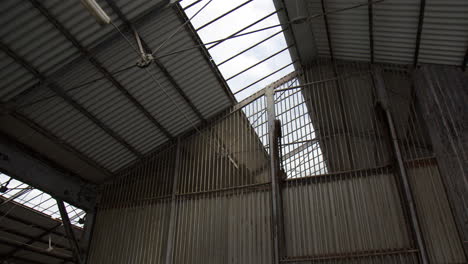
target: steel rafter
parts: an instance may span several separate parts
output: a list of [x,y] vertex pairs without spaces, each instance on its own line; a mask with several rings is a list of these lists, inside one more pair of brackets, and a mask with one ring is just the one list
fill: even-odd
[[416,38],[416,44],[414,56],[413,61],[413,66],[416,66],[418,62],[419,51],[420,49],[421,37],[424,20],[425,7],[426,1],[424,0],[420,0],[419,18],[418,25],[417,33]]
[[57,94],[64,100],[71,105],[78,111],[84,115],[118,142],[124,146],[134,154],[139,157],[143,156],[135,148],[126,142],[123,138],[118,135],[108,127],[101,122],[99,119],[89,112],[64,91],[63,89],[53,82],[49,80],[29,63],[4,44],[0,42],[0,49],[6,53],[14,60],[20,64],[25,68],[38,79],[53,91]]
[[[146,118],[156,126],[164,135],[170,139],[172,139],[172,135],[167,131],[143,105],[131,95],[123,85],[115,79],[111,73],[95,58],[91,54],[86,48],[82,46],[74,36],[52,15],[39,1],[35,0],[29,0],[34,7],[39,10],[42,15],[52,24],[79,50],[82,55],[88,59],[90,63],[104,75],[108,81],[109,81],[131,102],[138,110],[144,114]],[[136,151],[137,156],[141,157],[142,155]],[[131,151],[134,152],[135,148]]]

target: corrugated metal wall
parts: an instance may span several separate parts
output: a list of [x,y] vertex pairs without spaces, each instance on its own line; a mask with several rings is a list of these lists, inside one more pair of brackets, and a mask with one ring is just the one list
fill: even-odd
[[[114,181],[105,186],[98,212],[89,263],[275,263],[275,238],[279,239],[279,258],[282,263],[415,263],[420,261],[420,249],[416,239],[402,182],[392,148],[391,140],[381,108],[377,107],[372,74],[377,66],[381,70],[389,95],[405,168],[407,172],[428,257],[432,263],[459,263],[465,261],[460,239],[447,199],[432,148],[412,92],[411,77],[405,67],[339,61],[334,65],[327,59],[310,66],[297,78],[285,78],[286,82],[266,89],[276,89],[258,97],[239,110],[233,110],[143,162],[124,172]],[[271,176],[272,166],[269,132],[273,130],[270,118],[275,116],[281,123],[279,171],[275,178]],[[280,191],[278,195],[280,213],[275,215],[272,191],[272,180],[278,181]],[[268,108],[268,100],[274,103],[274,108]],[[280,233],[276,236],[274,231],[276,227]]]

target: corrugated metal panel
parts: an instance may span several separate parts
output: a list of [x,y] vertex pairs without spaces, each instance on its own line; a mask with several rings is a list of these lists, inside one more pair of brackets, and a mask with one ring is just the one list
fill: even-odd
[[5,102],[9,100],[16,95],[20,93],[31,86],[37,82],[37,79],[19,64],[17,63],[6,54],[4,52],[0,52],[0,101]]
[[387,170],[382,170],[374,175],[362,175],[337,177],[334,179],[318,178],[306,184],[299,181],[291,181],[287,183],[284,190],[283,201],[285,220],[286,247],[287,257],[313,256],[338,255],[354,252],[365,252],[380,251],[391,249],[397,249],[410,248],[410,236],[406,227],[400,200],[394,176]]
[[420,61],[424,63],[429,63],[455,65],[461,65],[468,45],[468,2],[464,0],[434,0],[427,1],[426,5],[424,23],[421,39]]
[[10,46],[17,53],[32,65],[40,71],[48,75],[63,66],[69,61],[79,56],[78,52],[68,40],[37,10],[28,1],[2,1],[2,14],[0,17],[0,24],[2,24],[2,29],[0,35],[2,42]]
[[463,263],[466,261],[458,233],[447,198],[443,183],[440,177],[437,164],[423,163],[409,169],[409,173],[413,188],[418,210],[419,216],[424,233],[425,242],[428,248],[429,256],[432,263]]
[[[73,146],[109,170],[115,170],[129,163],[135,159],[135,156],[107,134],[101,129],[58,96],[50,100],[32,105],[20,111],[32,120],[51,132],[59,138]],[[127,158],[128,160],[122,159]]]
[[408,64],[413,62],[416,44],[417,26],[418,28],[420,0],[390,0],[374,5],[374,38],[375,60],[379,62],[401,63]]
[[[97,23],[95,19],[85,8],[79,1],[47,0],[49,1],[42,1],[43,4],[56,19],[85,47],[91,47],[102,41],[102,38],[113,31],[114,29],[112,25],[108,25],[102,26]],[[122,22],[118,19],[117,15],[113,14],[110,8],[105,1],[99,0],[98,3],[109,16],[115,24],[119,26]]]
[[[107,127],[141,153],[146,154],[169,139],[166,135],[108,80],[102,80],[104,75],[79,52],[76,47],[35,8],[28,2],[11,2],[5,2],[5,14],[0,20],[5,22],[0,35],[2,42],[12,47],[17,54],[41,73],[55,83]],[[75,147],[105,167],[113,171],[133,161],[135,157],[106,133],[83,115],[59,99],[54,98],[56,94],[46,87],[40,87],[22,98],[18,104],[25,106],[20,111],[29,118],[43,126],[66,143]],[[173,136],[179,135],[199,124],[201,120],[180,95],[162,72],[153,65],[146,69],[133,68],[114,75],[115,79]],[[112,72],[135,64],[139,57],[119,33],[110,25],[100,26],[79,2],[48,1],[43,4],[47,11],[64,26],[67,31],[101,63],[107,71]],[[232,104],[216,77],[215,73],[198,50],[189,51],[190,56],[167,57],[163,62],[172,76],[203,116],[207,119]],[[150,9],[157,7],[160,1],[115,1],[129,20],[135,19],[134,24],[150,47],[155,48],[183,23],[173,8],[163,8],[161,13]],[[2,82],[1,95],[10,98],[33,84],[36,80],[22,68],[9,59],[3,62],[9,69],[17,69],[19,74],[12,74]],[[172,50],[185,46],[193,46],[197,44],[186,30],[182,30],[166,45]],[[111,17],[117,26],[123,24],[104,1],[99,1],[103,8]],[[129,41],[135,42],[133,35],[128,35]]]
[[[468,10],[468,2],[463,0],[453,0],[449,1],[440,0],[436,1],[426,1],[425,13],[419,55],[419,62],[424,63],[447,64],[459,66],[462,62],[468,40],[466,32],[468,21],[466,14]],[[416,45],[417,31],[419,20],[420,0],[387,0],[373,5],[373,18],[374,54],[376,62],[407,64],[413,63]],[[343,59],[364,60],[369,61],[370,57],[368,9],[366,5],[358,8],[339,12],[328,16],[331,38],[336,58]],[[328,55],[328,45],[323,18],[312,20],[312,25],[315,39],[320,55],[324,56]],[[326,5],[327,11],[348,7],[359,4],[363,1],[327,0]],[[321,0],[313,1],[307,1],[309,8],[309,15],[321,13]]]

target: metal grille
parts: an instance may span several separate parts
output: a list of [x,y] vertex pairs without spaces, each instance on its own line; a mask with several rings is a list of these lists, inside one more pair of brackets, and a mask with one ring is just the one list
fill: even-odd
[[91,263],[418,263],[464,262],[465,258],[440,173],[415,95],[411,76],[407,67],[341,61],[319,60],[301,71],[292,73],[246,99],[203,127],[169,145],[162,151],[123,172],[119,179],[105,185],[98,213],[90,257]]

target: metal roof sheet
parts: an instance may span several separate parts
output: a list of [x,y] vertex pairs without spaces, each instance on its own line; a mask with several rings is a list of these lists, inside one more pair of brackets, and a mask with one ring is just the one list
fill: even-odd
[[[468,40],[468,15],[468,2],[464,0],[436,0],[432,1],[426,1],[420,41],[420,48],[418,54],[418,63],[426,63],[443,64],[461,66],[467,48]],[[420,16],[421,0],[386,0],[373,5],[373,21],[374,61],[401,64],[413,64],[415,56],[417,43],[418,27]],[[370,61],[370,54],[371,48],[370,43],[368,6],[364,5],[359,7],[327,15],[331,40],[335,58],[344,59]],[[315,44],[318,50],[318,56],[330,56],[327,37],[323,16],[311,21],[315,43],[311,43],[311,47]],[[326,11],[331,11],[366,3],[359,0],[325,0]],[[322,7],[321,0],[308,0],[307,3],[309,16],[322,13]],[[295,34],[296,41],[300,41],[303,37]],[[302,62],[306,64],[311,62]]]
[[[21,0],[17,1],[8,0],[1,3],[2,7],[0,38],[2,45],[0,68],[2,68],[0,84],[0,101],[7,104],[14,98],[13,110],[23,115],[67,146],[71,147],[109,171],[114,172],[135,161],[139,155],[145,155],[173,137],[192,129],[204,119],[209,118],[231,105],[234,100],[202,47],[178,54],[164,57],[158,60],[163,69],[154,64],[144,69],[134,67],[139,57],[123,36],[110,25],[100,26],[79,2]],[[122,20],[109,3],[114,4],[133,25],[145,43],[155,51],[175,30],[180,29],[156,55],[164,54],[199,44],[195,35],[183,25],[185,19],[174,6],[161,6],[168,1],[143,1],[103,0],[99,3],[135,47],[136,43],[134,36],[127,31]],[[56,94],[57,89],[63,91],[63,95]],[[55,89],[50,89],[50,83],[54,85]]]

